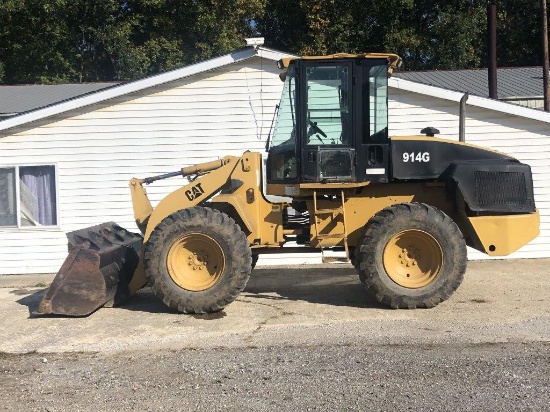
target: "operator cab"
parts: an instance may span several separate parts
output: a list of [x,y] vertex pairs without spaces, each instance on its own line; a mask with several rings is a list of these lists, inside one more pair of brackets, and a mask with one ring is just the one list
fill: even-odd
[[331,183],[348,182],[387,182],[389,166],[388,108],[387,78],[392,69],[400,63],[399,56],[388,54],[366,54],[362,55],[340,55],[295,59],[283,59],[278,66],[286,69],[282,76],[285,82],[267,157],[267,184]]

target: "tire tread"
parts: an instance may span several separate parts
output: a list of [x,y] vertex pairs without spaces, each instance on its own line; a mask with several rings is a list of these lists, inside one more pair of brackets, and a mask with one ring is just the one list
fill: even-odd
[[[378,212],[369,220],[358,243],[356,259],[356,269],[368,295],[384,305],[399,309],[432,308],[450,297],[462,282],[467,263],[467,255],[465,242],[458,227],[450,217],[442,211],[425,203],[401,203],[385,208]],[[395,284],[389,277],[380,262],[381,258],[381,251],[385,245],[381,244],[383,237],[388,238],[390,232],[394,234],[401,230],[407,229],[407,224],[420,227],[431,233],[440,233],[441,238],[438,242],[445,242],[449,250],[443,249],[443,264],[442,271],[436,281],[422,288],[416,289],[408,289]]]
[[[175,212],[163,219],[152,232],[145,246],[144,259],[145,274],[154,293],[165,305],[184,313],[207,313],[219,311],[234,300],[245,287],[250,275],[252,259],[246,236],[232,218],[221,212],[207,207],[193,207]],[[205,228],[215,235],[218,242],[228,249],[223,251],[228,255],[225,271],[217,284],[206,290],[197,292],[185,290],[173,282],[161,257],[167,252],[167,242],[196,227]]]

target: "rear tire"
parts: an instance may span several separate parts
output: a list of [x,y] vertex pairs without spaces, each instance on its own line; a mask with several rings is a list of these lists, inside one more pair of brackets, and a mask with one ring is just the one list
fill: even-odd
[[251,252],[245,235],[233,219],[221,212],[206,207],[194,207],[175,212],[165,218],[153,231],[145,246],[144,259],[145,274],[151,285],[153,292],[168,306],[184,313],[209,313],[219,311],[236,298],[246,285],[250,275],[252,261]]
[[368,294],[381,303],[394,308],[431,308],[448,298],[459,286],[463,278],[467,263],[467,254],[465,242],[459,229],[452,219],[443,212],[429,205],[416,203],[403,203],[386,208],[379,212],[367,223],[364,234],[360,240],[356,250],[356,268]]

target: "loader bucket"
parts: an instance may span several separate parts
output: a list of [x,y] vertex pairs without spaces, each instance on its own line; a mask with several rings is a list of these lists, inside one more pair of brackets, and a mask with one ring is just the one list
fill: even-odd
[[68,233],[69,247],[69,254],[40,303],[36,315],[54,314],[74,316],[85,316],[105,305],[111,306],[116,305],[129,296],[128,285],[138,264],[143,240],[141,236],[127,231],[113,222],[102,224]]

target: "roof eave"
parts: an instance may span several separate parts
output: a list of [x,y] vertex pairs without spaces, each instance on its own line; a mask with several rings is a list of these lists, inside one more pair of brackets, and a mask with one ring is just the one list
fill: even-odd
[[281,57],[276,51],[262,48],[247,47],[241,50],[229,54],[153,76],[124,84],[100,91],[94,93],[23,113],[0,122],[0,131],[9,129],[69,111],[118,97],[177,80],[210,70],[248,59],[257,55],[264,55],[267,59],[272,54],[277,54],[277,60]]

